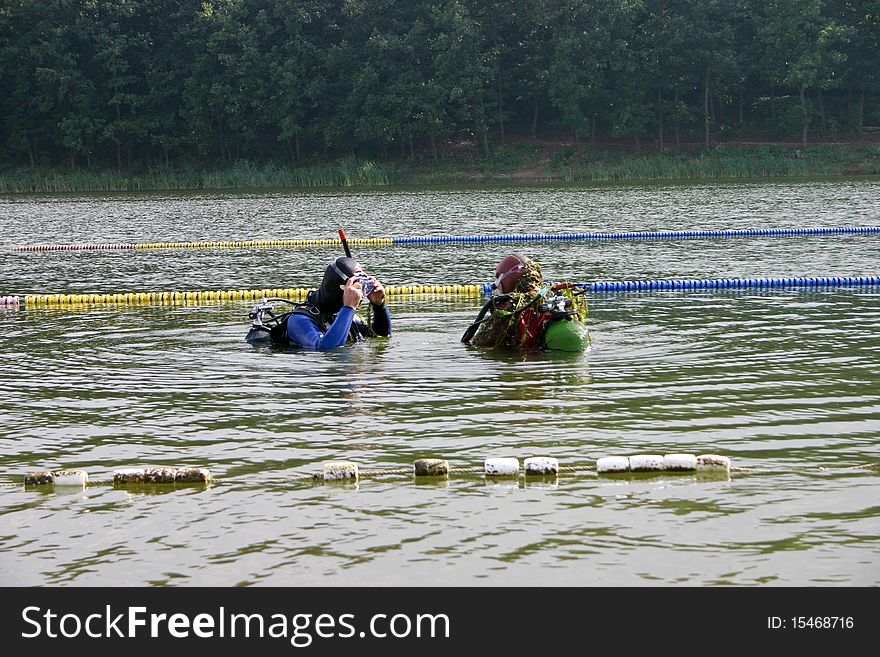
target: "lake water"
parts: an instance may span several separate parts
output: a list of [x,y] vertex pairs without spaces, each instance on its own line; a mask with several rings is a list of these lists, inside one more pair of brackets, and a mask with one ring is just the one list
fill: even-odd
[[[587,353],[519,355],[466,348],[458,339],[483,302],[476,298],[391,299],[394,335],[326,354],[256,348],[244,342],[250,305],[0,310],[0,555],[0,585],[333,585],[476,586],[879,585],[880,576],[880,470],[853,467],[880,461],[880,290],[874,287],[813,290],[597,294],[589,297],[592,347]],[[880,182],[874,179],[801,182],[204,194],[25,196],[0,198],[0,294],[129,292],[313,286],[339,249],[331,247],[14,253],[8,247],[40,243],[202,241],[331,238],[343,227],[351,238],[692,229],[880,225]],[[355,254],[366,268],[391,285],[487,283],[503,255],[520,251],[540,263],[549,280],[878,275],[880,237],[865,234],[808,237],[356,247]],[[684,474],[608,478],[587,471],[550,480],[492,480],[470,473],[424,482],[405,476],[363,478],[356,486],[302,481],[329,460],[351,460],[364,469],[404,468],[420,457],[445,457],[453,468],[480,467],[487,456],[554,456],[562,465],[592,463],[602,455],[716,453],[751,471],[710,478]],[[195,465],[209,468],[216,480],[209,486],[117,489],[107,483],[116,469],[149,465]],[[25,472],[62,468],[84,468],[97,483],[82,490],[24,488]]]

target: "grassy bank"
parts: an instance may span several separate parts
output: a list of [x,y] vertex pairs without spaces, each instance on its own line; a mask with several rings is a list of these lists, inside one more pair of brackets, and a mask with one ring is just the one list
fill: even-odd
[[471,167],[463,167],[461,160],[448,160],[428,166],[414,167],[402,172],[400,176],[421,183],[491,182],[507,180],[517,182],[595,182],[673,180],[695,180],[853,175],[880,175],[880,144],[867,143],[800,147],[779,145],[716,145],[709,149],[649,151],[600,148],[585,146],[522,143],[498,150],[480,162],[471,161]]
[[804,149],[762,146],[753,148],[719,146],[694,154],[677,153],[647,154],[639,156],[606,154],[597,156],[591,153],[558,153],[552,166],[564,180],[575,181],[668,180],[700,180],[726,178],[794,177],[820,175],[867,175],[880,174],[880,146],[869,145],[856,148],[822,145]]
[[372,161],[347,158],[340,161],[295,168],[274,163],[258,163],[243,161],[220,167],[200,167],[193,165],[174,167],[161,166],[139,171],[119,172],[115,170],[108,170],[18,169],[0,172],[0,193],[37,193],[204,190],[217,190],[263,188],[301,188],[375,186],[386,186],[391,184],[388,167]]
[[855,175],[880,175],[880,144],[843,144],[800,147],[777,145],[727,145],[691,151],[624,151],[556,143],[525,141],[494,150],[488,157],[480,157],[470,148],[438,159],[406,160],[385,163],[353,157],[298,167],[278,164],[243,161],[220,167],[186,165],[126,171],[50,169],[46,170],[23,168],[0,170],[0,193],[42,193],[305,188],[492,183],[687,180]]

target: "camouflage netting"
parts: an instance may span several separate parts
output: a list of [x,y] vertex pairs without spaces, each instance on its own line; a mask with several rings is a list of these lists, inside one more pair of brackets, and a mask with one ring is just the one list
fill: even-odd
[[539,264],[528,260],[524,271],[508,301],[502,301],[490,311],[488,318],[482,323],[469,343],[483,347],[511,347],[520,348],[538,343],[540,336],[529,335],[530,316],[535,314],[535,309],[542,301],[539,297],[543,289],[545,297],[562,296],[570,301],[569,307],[578,311],[580,321],[584,321],[587,316],[587,304],[583,294],[575,294],[575,290],[569,287],[554,291],[547,291]]

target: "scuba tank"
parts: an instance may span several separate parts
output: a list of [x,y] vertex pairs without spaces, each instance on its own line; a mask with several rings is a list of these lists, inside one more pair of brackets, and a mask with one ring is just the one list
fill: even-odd
[[[575,352],[582,351],[590,346],[591,340],[586,326],[576,308],[574,300],[560,294],[549,298],[539,306],[538,311],[545,320],[540,336],[540,348],[546,350]],[[561,290],[562,286],[554,286],[553,291]]]
[[573,300],[562,294],[553,294],[562,288],[557,286],[544,288],[538,293],[538,297],[523,310],[516,326],[519,344],[525,350],[582,351],[590,346],[590,338],[586,326],[583,322]]
[[289,311],[276,316],[274,306],[271,302],[281,302],[295,306],[299,305],[286,299],[274,298],[263,298],[248,315],[252,321],[252,325],[245,338],[248,343],[265,343],[288,344],[287,331],[287,320],[294,311]]
[[591,345],[591,339],[586,325],[579,321],[570,318],[564,320],[551,322],[547,327],[543,336],[543,349],[554,351],[576,352],[585,350]]
[[549,320],[545,323],[540,338],[540,348],[546,350],[572,352],[583,351],[591,345],[591,339],[587,328],[576,310],[566,310],[567,302],[571,301],[563,296],[555,297],[555,305],[544,311],[549,316]]

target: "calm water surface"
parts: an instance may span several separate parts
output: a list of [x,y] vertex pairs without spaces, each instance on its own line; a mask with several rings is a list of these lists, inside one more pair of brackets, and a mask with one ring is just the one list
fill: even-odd
[[[76,310],[0,310],[0,483],[0,584],[7,585],[618,585],[880,585],[880,475],[854,466],[880,462],[880,289],[850,289],[612,294],[590,297],[593,348],[585,354],[525,356],[466,348],[458,339],[480,306],[479,299],[392,300],[394,336],[326,354],[254,348],[243,341],[250,304]],[[313,286],[337,248],[306,248],[17,253],[8,247],[33,243],[193,241],[332,237],[341,226],[353,237],[775,227],[880,225],[880,181],[814,181],[785,183],[361,192],[19,197],[0,198],[0,294],[112,292]],[[486,283],[500,257],[514,249],[538,261],[550,280],[878,275],[878,236],[814,237],[587,243],[470,244],[357,248],[359,260],[389,284]],[[405,467],[418,457],[445,457],[453,467],[480,466],[487,456],[555,456],[565,463],[589,463],[606,454],[719,453],[754,471],[718,478],[672,475],[610,479],[586,473],[533,482],[458,475],[440,483],[390,476],[337,487],[298,481],[328,460],[347,459],[369,469]],[[210,468],[216,480],[210,487],[122,490],[106,485],[114,469],[146,465],[196,465]],[[19,482],[29,470],[82,467],[97,484],[76,492],[24,489]]]

